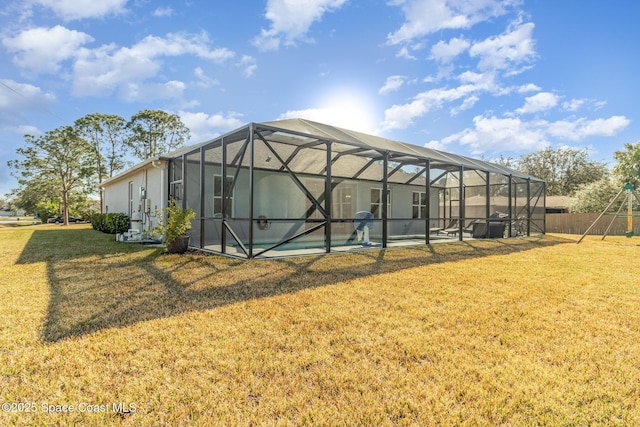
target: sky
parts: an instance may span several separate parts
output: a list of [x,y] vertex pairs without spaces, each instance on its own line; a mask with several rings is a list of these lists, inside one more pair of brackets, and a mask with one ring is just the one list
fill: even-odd
[[178,115],[191,131],[190,144],[202,142],[252,122],[260,122],[299,117],[445,151],[490,160],[504,156],[513,158],[549,147],[587,148],[591,159],[615,165],[614,152],[640,140],[639,110],[640,38],[640,2],[633,0],[597,0],[565,1],[533,0],[177,0],[3,0],[0,4],[0,197],[18,185],[5,163],[18,157],[15,149],[24,145],[24,134],[41,135],[91,113],[117,114],[127,119],[143,109],[161,109]]

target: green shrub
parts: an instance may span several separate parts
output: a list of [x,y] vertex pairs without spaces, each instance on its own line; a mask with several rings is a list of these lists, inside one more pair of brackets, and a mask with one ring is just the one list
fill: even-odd
[[125,233],[129,228],[129,218],[127,215],[119,213],[104,213],[102,214],[92,214],[91,219],[92,227],[96,230],[109,234]]
[[173,198],[169,203],[169,205],[162,214],[164,220],[157,225],[154,230],[155,233],[164,236],[164,241],[167,243],[173,242],[178,237],[186,234],[187,230],[192,228],[191,222],[195,217],[195,212],[191,209],[184,209],[177,205],[176,201]]
[[103,225],[104,224],[103,217],[104,219],[103,214],[97,213],[91,214],[90,221],[94,230],[102,231]]
[[55,217],[59,215],[59,205],[55,203],[51,202],[39,202],[36,204],[35,211],[36,215],[41,219],[43,223],[47,223],[47,219]]

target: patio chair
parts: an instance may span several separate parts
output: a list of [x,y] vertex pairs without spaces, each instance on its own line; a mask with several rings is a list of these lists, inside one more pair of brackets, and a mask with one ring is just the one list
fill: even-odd
[[473,234],[474,231],[478,223],[479,225],[480,221],[481,220],[475,219],[473,220],[472,220],[466,225],[468,226],[463,227],[463,232],[466,233]]
[[440,227],[430,227],[429,230],[430,234],[434,234],[438,235],[440,232],[441,231],[445,230],[444,229]]
[[455,236],[460,230],[459,224],[460,224],[458,219],[452,219],[447,226],[443,231],[449,236],[451,235]]

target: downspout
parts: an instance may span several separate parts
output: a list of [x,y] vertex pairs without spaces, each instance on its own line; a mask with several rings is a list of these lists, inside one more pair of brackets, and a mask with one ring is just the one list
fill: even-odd
[[153,159],[151,165],[152,163],[153,168],[161,170],[161,190],[160,194],[162,207],[168,202],[168,184],[167,169],[169,162],[167,161]]

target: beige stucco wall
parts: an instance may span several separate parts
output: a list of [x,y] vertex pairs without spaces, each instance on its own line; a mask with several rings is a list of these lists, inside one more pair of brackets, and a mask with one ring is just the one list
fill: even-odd
[[[149,230],[156,225],[160,217],[155,214],[162,210],[166,205],[168,197],[167,170],[167,162],[148,162],[142,166],[124,173],[104,183],[102,187],[103,191],[103,213],[123,213],[129,215],[131,219],[139,216],[142,222],[143,231]],[[145,209],[145,198],[149,200],[147,204],[148,209]]]

